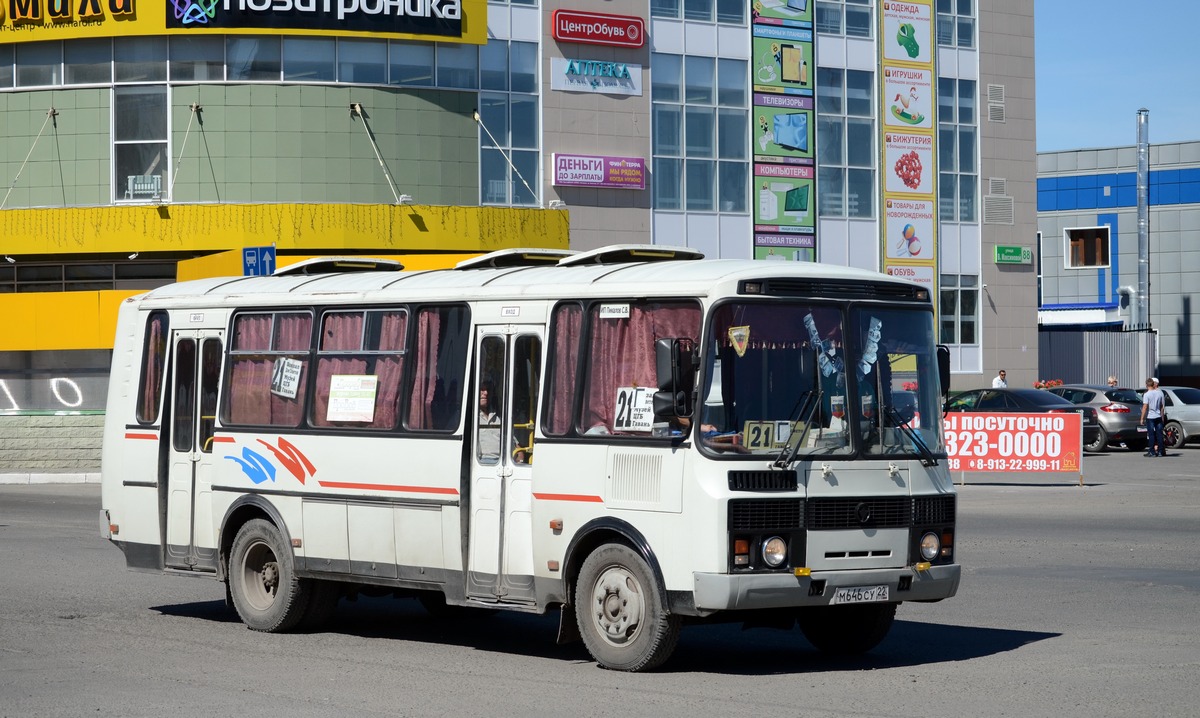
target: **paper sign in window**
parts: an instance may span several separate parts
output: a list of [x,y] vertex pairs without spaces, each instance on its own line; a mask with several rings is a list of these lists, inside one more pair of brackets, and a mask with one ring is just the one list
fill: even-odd
[[373,422],[374,412],[378,382],[378,377],[374,375],[332,375],[326,419],[331,422]]
[[649,388],[641,387],[620,387],[617,391],[614,424],[614,431],[639,432],[651,432],[653,428],[653,393]]
[[296,399],[303,366],[299,360],[287,358],[281,358],[274,361],[271,386],[271,393],[291,399]]

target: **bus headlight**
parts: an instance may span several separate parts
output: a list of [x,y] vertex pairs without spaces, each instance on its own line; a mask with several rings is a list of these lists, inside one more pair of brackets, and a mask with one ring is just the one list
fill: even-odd
[[932,561],[940,553],[940,541],[938,535],[933,532],[927,532],[922,537],[920,543],[920,552],[923,559],[927,561]]
[[786,561],[787,555],[787,543],[781,537],[775,536],[764,541],[762,545],[762,558],[767,565],[772,568],[776,568],[782,565]]

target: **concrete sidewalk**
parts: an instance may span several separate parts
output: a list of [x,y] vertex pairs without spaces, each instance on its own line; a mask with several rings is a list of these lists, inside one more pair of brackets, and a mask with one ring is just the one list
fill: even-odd
[[0,485],[25,484],[57,484],[80,483],[100,483],[100,471],[94,472],[60,472],[48,473],[34,472],[0,473]]

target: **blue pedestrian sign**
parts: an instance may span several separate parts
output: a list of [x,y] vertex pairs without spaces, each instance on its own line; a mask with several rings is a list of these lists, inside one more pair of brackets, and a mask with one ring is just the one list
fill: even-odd
[[267,276],[272,274],[276,267],[276,251],[274,246],[264,246],[260,247],[243,247],[243,276]]

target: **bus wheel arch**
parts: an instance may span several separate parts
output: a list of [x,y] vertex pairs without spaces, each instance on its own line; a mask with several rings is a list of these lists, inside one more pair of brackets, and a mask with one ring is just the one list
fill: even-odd
[[240,497],[228,508],[222,521],[219,533],[219,569],[221,573],[218,577],[228,582],[228,563],[233,544],[239,530],[249,521],[255,519],[263,519],[275,525],[285,537],[290,535],[285,522],[275,507],[257,495],[249,494]]

